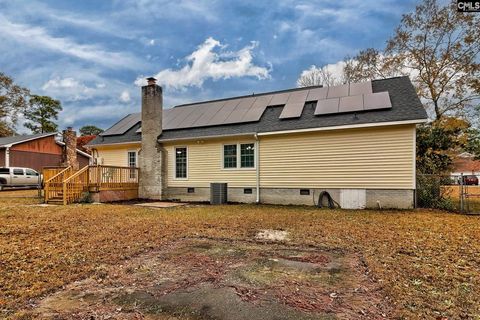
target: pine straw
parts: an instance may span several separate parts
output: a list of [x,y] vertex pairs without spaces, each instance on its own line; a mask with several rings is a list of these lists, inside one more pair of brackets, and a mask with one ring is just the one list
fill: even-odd
[[392,302],[395,318],[423,319],[428,318],[480,318],[480,217],[456,215],[433,211],[328,211],[305,207],[260,206],[246,205],[180,207],[167,209],[153,209],[124,205],[74,205],[63,207],[38,207],[26,205],[23,198],[8,197],[0,200],[0,318],[10,315],[34,302],[38,298],[54,291],[71,282],[93,274],[103,265],[114,264],[182,237],[200,236],[238,240],[249,239],[260,229],[287,230],[290,234],[291,242],[301,245],[317,245],[354,252],[362,256],[373,277],[383,285],[384,292]]

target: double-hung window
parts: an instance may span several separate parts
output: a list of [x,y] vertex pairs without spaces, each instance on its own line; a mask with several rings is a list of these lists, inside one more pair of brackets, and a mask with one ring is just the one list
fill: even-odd
[[187,148],[185,147],[176,147],[175,150],[175,178],[178,179],[187,179]]
[[245,143],[243,144],[231,144],[223,146],[223,168],[226,169],[249,168],[255,168],[255,143]]
[[224,154],[223,159],[224,165],[223,163],[224,168],[236,168],[237,166],[237,146],[238,145],[235,144],[231,145],[224,145],[224,151],[223,149]]
[[240,144],[240,164],[241,168],[254,168],[255,166],[254,160],[255,154],[255,150],[254,145],[253,143],[249,143],[247,144]]
[[133,169],[130,169],[130,178],[133,179],[136,177],[136,170],[132,168],[136,168],[137,166],[137,155],[136,151],[129,151],[128,154],[128,166]]

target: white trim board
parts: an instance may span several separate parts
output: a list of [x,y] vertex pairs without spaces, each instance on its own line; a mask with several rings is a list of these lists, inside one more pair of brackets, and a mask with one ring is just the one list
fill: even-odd
[[282,134],[297,133],[310,132],[321,131],[338,130],[345,129],[366,128],[373,127],[390,126],[395,125],[414,124],[418,124],[427,122],[427,119],[421,119],[417,120],[412,120],[389,122],[371,123],[351,125],[334,126],[326,127],[299,129],[279,131],[275,131],[269,132],[258,133],[258,136],[262,136]]

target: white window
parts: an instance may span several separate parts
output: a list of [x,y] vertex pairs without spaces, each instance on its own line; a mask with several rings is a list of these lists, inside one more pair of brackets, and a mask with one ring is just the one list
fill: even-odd
[[185,147],[176,147],[175,150],[175,178],[178,179],[187,179],[188,164],[187,153],[187,148]]
[[255,166],[255,148],[253,143],[250,143],[246,144],[240,144],[240,164],[241,168],[254,168]]
[[239,144],[233,144],[223,145],[223,169],[251,168],[255,168],[255,143],[241,143]]
[[237,168],[237,146],[238,145],[235,144],[231,145],[224,145],[223,156],[223,167],[226,168]]
[[128,166],[131,167],[137,167],[137,155],[136,151],[129,151],[128,154]]
[[[128,151],[128,166],[132,168],[136,168],[137,166],[137,152],[135,151]],[[129,174],[131,179],[135,179],[136,177],[136,171],[135,169],[131,169]]]

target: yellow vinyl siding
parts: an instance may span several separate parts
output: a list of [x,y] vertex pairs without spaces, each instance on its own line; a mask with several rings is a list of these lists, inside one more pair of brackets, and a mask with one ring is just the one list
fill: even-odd
[[343,188],[392,189],[414,189],[414,142],[415,126],[411,125],[374,128],[368,128],[344,130],[324,131],[296,134],[274,135],[260,137],[260,187],[275,188]]
[[[116,145],[102,147],[98,147],[94,148],[98,151],[98,156],[96,153],[94,157],[103,158],[103,165],[120,166],[124,167],[128,166],[128,151],[140,151],[140,144],[132,144],[130,145],[122,145],[114,146]],[[137,167],[138,165],[138,156],[137,158]]]
[[[211,182],[225,182],[229,184],[229,187],[255,187],[256,181],[256,172],[254,168],[228,169],[223,169],[222,157],[224,144],[248,143],[254,143],[254,140],[212,140],[201,143],[192,142],[186,143],[180,142],[177,144],[163,144],[167,151],[168,173],[168,187],[209,187]],[[188,175],[187,179],[175,179],[175,154],[174,147],[187,147],[187,171]]]
[[[414,189],[414,143],[415,125],[410,125],[382,127],[310,132],[306,133],[260,136],[260,186],[266,188],[354,188],[377,189]],[[169,143],[164,145],[168,155],[168,187],[208,187],[211,182],[227,182],[230,187],[256,187],[256,169],[223,169],[223,144],[230,144],[255,142],[251,140],[217,139],[198,143],[194,141],[175,144]],[[188,179],[175,180],[174,147],[187,147]]]

